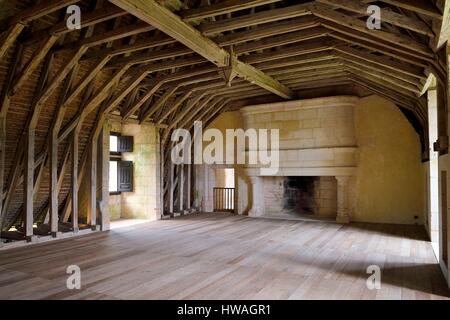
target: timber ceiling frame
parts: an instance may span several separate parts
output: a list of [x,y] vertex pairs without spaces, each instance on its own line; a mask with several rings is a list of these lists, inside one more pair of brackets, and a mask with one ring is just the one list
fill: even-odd
[[[406,112],[422,139],[426,142],[427,110],[425,92],[432,74],[444,88],[448,81],[447,55],[444,49],[450,34],[450,1],[368,0],[144,0],[12,0],[13,15],[0,21],[0,62],[6,72],[0,71],[0,142],[2,149],[12,154],[11,159],[0,158],[0,185],[7,188],[0,188],[0,229],[5,230],[21,221],[20,215],[55,221],[55,215],[62,211],[65,222],[76,208],[72,201],[89,161],[89,142],[96,138],[107,113],[118,115],[125,121],[150,122],[159,127],[165,140],[177,126],[191,128],[194,120],[212,121],[218,114],[253,98],[273,100],[293,99],[312,89],[345,86],[350,86],[385,97]],[[82,15],[80,31],[66,29],[65,8],[73,4],[81,5]],[[382,30],[368,30],[365,23],[369,3],[381,6]],[[51,197],[40,199],[39,189],[49,185]],[[26,202],[15,205],[15,193],[24,192]],[[58,208],[58,191],[63,193],[63,208]],[[26,102],[21,96],[27,93],[34,96]],[[71,161],[72,154],[79,154],[78,161]],[[7,122],[13,130],[5,132]],[[70,173],[69,162],[77,174]],[[44,174],[50,168],[49,177]]]

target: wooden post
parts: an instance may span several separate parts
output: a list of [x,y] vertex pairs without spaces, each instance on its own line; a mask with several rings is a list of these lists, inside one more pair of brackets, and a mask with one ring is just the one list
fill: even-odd
[[57,132],[52,132],[50,147],[50,216],[49,218],[50,230],[53,237],[57,237],[58,227],[58,141]]
[[91,168],[90,177],[91,181],[90,192],[90,224],[92,229],[95,230],[97,229],[97,220],[96,222],[97,214],[97,155],[98,137],[93,137],[93,140],[91,144]]
[[63,89],[58,100],[58,107],[54,121],[50,130],[50,174],[50,184],[49,217],[50,231],[53,237],[57,237],[58,233],[59,213],[58,196],[64,177],[66,165],[70,148],[66,149],[61,168],[60,177],[58,177],[58,149],[59,145],[58,134],[63,121],[66,110],[66,106],[64,103],[71,88],[73,82],[78,72],[78,65],[75,65],[72,70],[69,77],[66,80],[64,84]]
[[34,211],[33,202],[34,180],[34,161],[35,139],[35,129],[29,129],[26,134],[27,134],[25,141],[24,166],[24,228],[24,232],[26,240],[30,242],[33,241],[33,217]]
[[169,212],[171,217],[174,217],[174,168],[175,170],[174,165],[171,160],[170,158],[169,161],[169,185]]
[[184,206],[183,202],[184,198],[184,164],[180,164],[179,167],[179,171],[178,190],[179,206],[179,210],[182,215],[184,212]]
[[186,207],[189,212],[191,211],[191,180],[192,170],[192,166],[189,162],[186,166],[187,166],[187,186],[186,195],[187,193],[186,202]]
[[164,160],[165,159],[164,154],[164,146],[161,137],[160,133],[158,131],[158,141],[159,149],[160,175],[160,184],[159,188],[160,192],[160,219],[162,219],[164,215],[164,207],[165,209],[164,202],[164,179],[165,175]]
[[[43,58],[47,57],[40,75],[38,86],[34,93],[34,100],[32,104],[32,109],[24,134],[25,147],[24,148],[24,180],[23,185],[24,197],[24,208],[23,212],[24,230],[24,234],[27,241],[31,242],[34,240],[33,231],[34,210],[33,203],[35,186],[34,183],[35,156],[35,133],[42,105],[38,104],[39,98],[43,92],[48,79],[49,73],[53,60],[53,54],[47,55],[42,52],[38,52],[24,69],[20,75],[19,80],[14,84],[20,87],[19,83],[23,82],[24,78],[28,77],[28,72],[29,72],[37,67],[33,64],[38,64]],[[52,41],[49,41],[48,46],[49,44],[48,51],[50,49]],[[56,41],[57,37],[50,37]],[[17,90],[17,86],[15,89],[12,91]],[[38,182],[39,176],[36,181]]]
[[[4,176],[5,156],[6,152],[5,147],[6,149],[6,117],[0,117],[0,234],[3,226],[3,222],[2,207],[4,196],[3,198]],[[1,247],[1,243],[0,241],[0,245]]]
[[100,136],[98,147],[98,154],[101,155],[101,165],[102,179],[100,205],[100,218],[101,230],[105,231],[110,229],[110,221],[108,204],[109,202],[109,144],[109,124],[106,122],[103,126]]
[[73,131],[72,140],[73,138],[72,147],[72,186],[71,190],[72,196],[71,200],[72,218],[73,231],[74,233],[78,232],[78,160],[79,156],[78,143],[79,132],[78,128]]

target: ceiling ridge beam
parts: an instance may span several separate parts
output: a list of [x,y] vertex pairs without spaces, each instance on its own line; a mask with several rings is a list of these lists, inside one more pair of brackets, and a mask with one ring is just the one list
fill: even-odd
[[286,99],[291,99],[295,97],[295,93],[274,79],[253,67],[234,58],[225,50],[208,38],[204,36],[196,29],[181,20],[181,18],[170,11],[153,0],[149,0],[144,2],[136,0],[110,0],[111,2],[157,28],[182,43],[219,67],[227,67],[234,63],[233,67],[235,68],[239,76],[280,96]]

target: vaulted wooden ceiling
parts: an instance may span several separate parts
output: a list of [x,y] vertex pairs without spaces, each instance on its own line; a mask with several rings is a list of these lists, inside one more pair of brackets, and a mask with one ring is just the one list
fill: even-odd
[[[80,179],[88,159],[88,144],[98,133],[107,114],[113,114],[125,120],[154,123],[161,128],[164,140],[175,127],[190,127],[194,120],[210,121],[221,112],[244,105],[250,101],[264,101],[302,98],[315,88],[353,88],[359,92],[374,93],[391,100],[403,110],[420,134],[425,135],[427,124],[427,101],[424,95],[433,74],[441,84],[447,84],[448,70],[445,46],[449,33],[449,1],[441,0],[320,0],[312,1],[290,0],[63,0],[0,0],[0,69],[1,105],[0,118],[6,119],[5,159],[2,181],[3,189],[3,230],[20,222],[21,213],[28,208],[22,197],[24,185],[31,190],[35,219],[45,220],[51,207],[49,179],[57,186],[61,217],[67,221],[70,211],[70,189],[69,154],[74,147],[69,135],[76,133],[79,138],[79,175]],[[69,30],[66,25],[66,7],[73,4],[80,5],[82,12],[80,30]],[[381,6],[382,30],[369,30],[366,25],[368,4]],[[26,162],[34,152],[34,170],[26,170]],[[51,161],[58,163],[58,174],[52,174],[48,168]],[[35,142],[33,151],[24,142],[31,137]],[[57,153],[51,151],[54,140],[58,143]]]

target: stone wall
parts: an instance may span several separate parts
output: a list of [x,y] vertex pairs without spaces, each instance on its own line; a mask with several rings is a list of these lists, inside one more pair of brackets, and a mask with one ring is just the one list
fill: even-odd
[[354,130],[353,107],[352,103],[358,99],[347,97],[337,97],[332,101],[328,98],[289,102],[273,105],[273,104],[251,107],[246,107],[242,112],[244,116],[243,124],[245,128],[266,129],[279,129],[280,141],[280,150],[314,149],[332,147],[352,147],[356,145],[356,139]]
[[[286,214],[294,217],[301,215],[306,216],[310,215],[315,217],[336,218],[337,208],[337,183],[335,177],[265,177],[263,180],[263,186],[265,210],[265,215],[269,215],[280,216],[280,214]],[[300,182],[304,179],[305,190],[297,190],[301,188],[290,187],[292,195],[287,189],[289,182],[295,181],[297,178]],[[292,203],[287,203],[288,199]]]
[[135,124],[122,124],[122,135],[134,137],[134,151],[131,153],[123,153],[122,159],[128,161],[133,161],[134,169],[133,180],[133,192],[128,192],[122,193],[122,218],[136,218],[154,220],[158,219],[160,215],[160,208],[159,204],[160,200],[159,187],[159,155],[157,152],[157,130],[155,126],[145,124],[141,125]]
[[[244,126],[267,127],[282,127],[280,147],[291,157],[316,156],[323,152],[330,154],[326,137],[341,147],[332,149],[338,160],[347,163],[354,163],[357,177],[348,183],[355,185],[350,190],[349,198],[353,221],[382,223],[423,224],[426,210],[426,180],[425,167],[421,161],[421,148],[419,136],[400,110],[392,103],[377,96],[370,96],[356,102],[353,116],[344,115],[350,111],[331,111],[336,120],[317,110],[294,111],[297,115],[301,114],[307,118],[293,121],[292,117],[278,115],[276,120],[270,122],[272,115],[255,115],[255,121],[248,121]],[[252,207],[252,187],[245,170],[237,165],[239,191],[237,202],[238,214],[248,214]],[[237,112],[230,112],[219,116],[210,127],[216,127],[224,132],[227,123],[233,123],[233,117],[238,124],[243,122],[243,116]],[[333,137],[333,130],[316,127],[320,124],[328,123],[335,126],[345,123],[354,128],[354,136],[349,135],[347,129],[339,129]],[[311,138],[311,131],[306,129],[311,129],[319,135],[317,139]],[[297,168],[292,168],[285,176],[295,175]],[[282,125],[281,117],[290,118],[287,125]],[[334,162],[335,168],[346,169],[338,162]],[[318,175],[310,167],[311,176]],[[300,148],[295,153],[288,148]],[[325,159],[315,159],[319,165]],[[297,133],[291,133],[285,129],[289,128]]]
[[111,121],[111,131],[118,132],[125,136],[133,136],[134,140],[133,152],[126,152],[122,153],[122,160],[133,162],[133,192],[124,192],[118,195],[110,195],[109,206],[110,215],[111,219],[139,219],[156,220],[160,218],[160,180],[159,176],[160,172],[159,159],[159,137],[157,128],[155,126],[146,124],[140,125],[132,123],[125,123],[121,124],[115,121]]

